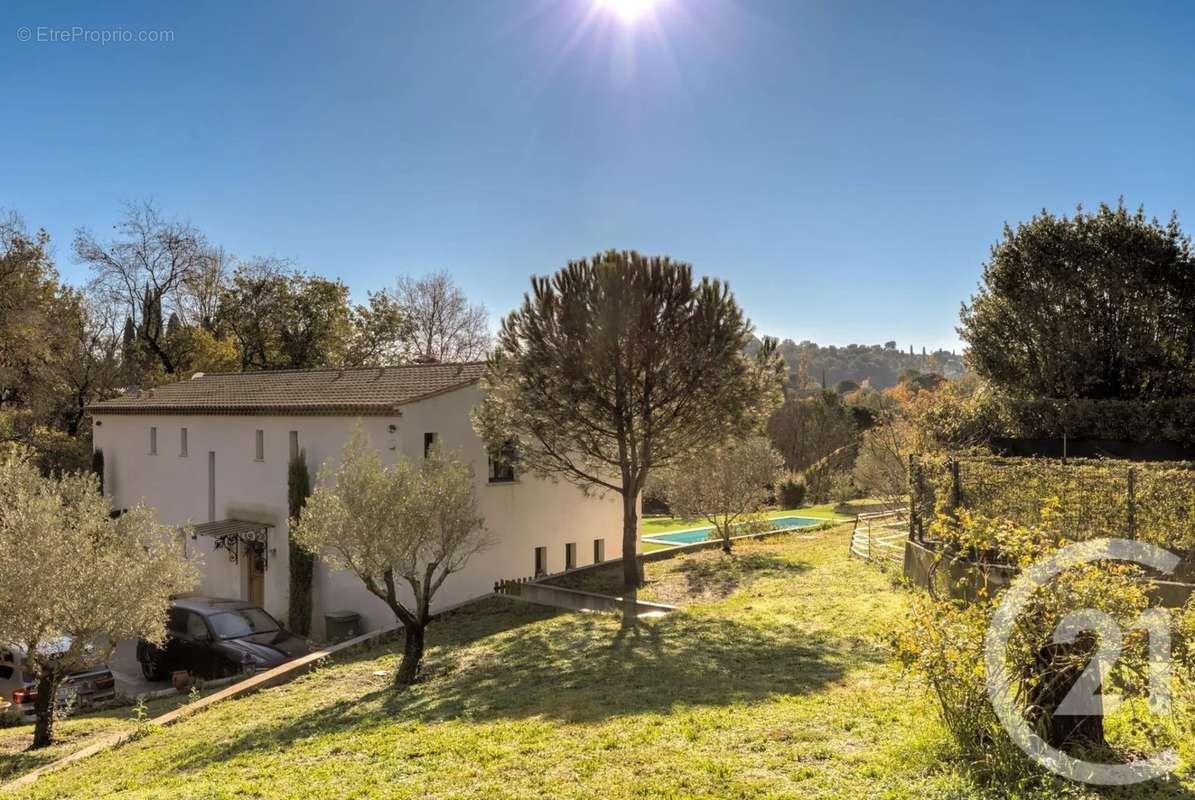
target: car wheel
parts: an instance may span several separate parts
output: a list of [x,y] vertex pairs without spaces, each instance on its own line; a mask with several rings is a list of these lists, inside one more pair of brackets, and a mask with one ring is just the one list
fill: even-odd
[[145,654],[140,660],[140,665],[143,676],[146,680],[155,681],[165,680],[167,676],[164,668],[161,662],[161,658],[160,654],[151,652]]

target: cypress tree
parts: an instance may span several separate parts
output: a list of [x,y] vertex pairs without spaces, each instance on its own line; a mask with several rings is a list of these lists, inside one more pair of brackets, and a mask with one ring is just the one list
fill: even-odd
[[[289,561],[289,589],[288,620],[291,631],[298,635],[306,636],[310,633],[312,612],[312,589],[315,555],[288,535]],[[288,510],[292,526],[298,520],[311,492],[309,472],[306,463],[305,451],[301,451],[290,462],[288,468]]]

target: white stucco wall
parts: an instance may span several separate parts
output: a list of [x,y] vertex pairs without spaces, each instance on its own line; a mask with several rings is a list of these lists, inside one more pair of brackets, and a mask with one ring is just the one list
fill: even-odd
[[[422,459],[424,432],[436,432],[441,449],[457,452],[474,466],[479,505],[493,544],[475,556],[461,573],[451,576],[434,598],[433,610],[489,593],[495,580],[530,576],[534,569],[534,548],[547,546],[549,573],[565,569],[565,543],[576,542],[578,567],[593,562],[593,540],[604,539],[607,560],[621,555],[621,502],[616,494],[586,496],[574,485],[522,476],[514,483],[488,483],[486,449],[471,427],[469,410],[481,397],[476,385],[402,407],[401,415],[390,417],[269,416],[94,414],[94,446],[105,453],[105,489],[118,509],[143,502],[157,510],[160,521],[174,525],[209,522],[208,453],[215,453],[215,519],[242,518],[270,524],[264,607],[285,622],[288,601],[287,478],[291,431],[298,431],[299,446],[305,450],[314,482],[321,463],[334,463],[354,425],[361,424],[388,464],[400,457]],[[323,637],[323,611],[348,608],[364,615],[366,628],[376,628],[394,621],[388,607],[366,591],[355,575],[330,570],[320,563],[315,574],[313,636]],[[188,551],[203,558],[203,580],[197,592],[213,596],[245,598],[249,589],[246,559],[234,565],[223,551],[212,551],[212,540],[201,537],[187,543]],[[264,433],[264,460],[255,461],[255,431]],[[157,427],[157,455],[149,455],[150,427]],[[180,456],[180,429],[187,428],[188,455]]]

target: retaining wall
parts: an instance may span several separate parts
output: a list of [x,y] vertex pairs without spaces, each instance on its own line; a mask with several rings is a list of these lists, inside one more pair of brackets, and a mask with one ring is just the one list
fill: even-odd
[[[1016,568],[1000,565],[983,564],[963,559],[944,560],[937,568],[947,577],[951,596],[973,603],[984,589],[988,596],[1009,586],[1017,573]],[[915,585],[928,590],[937,554],[934,550],[916,541],[908,540],[905,545],[904,574]],[[1195,592],[1195,584],[1178,581],[1150,579],[1150,596],[1164,608],[1182,608]]]

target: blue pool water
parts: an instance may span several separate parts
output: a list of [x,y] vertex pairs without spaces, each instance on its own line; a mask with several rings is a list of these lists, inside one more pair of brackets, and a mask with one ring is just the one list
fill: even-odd
[[[710,538],[713,527],[649,535],[643,537],[643,541],[661,544],[669,544],[673,545],[694,543],[704,541]],[[807,527],[827,521],[823,519],[800,517],[781,517],[769,520],[779,528]]]

